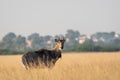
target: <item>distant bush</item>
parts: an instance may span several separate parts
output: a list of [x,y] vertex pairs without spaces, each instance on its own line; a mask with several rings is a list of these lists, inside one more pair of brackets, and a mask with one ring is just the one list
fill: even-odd
[[23,54],[25,52],[23,51],[14,51],[7,49],[1,49],[0,51],[0,55],[8,55],[19,54]]
[[120,46],[108,45],[101,46],[97,45],[87,44],[80,44],[82,45],[77,45],[71,48],[64,50],[66,52],[107,52],[120,51]]
[[39,49],[32,49],[28,48],[28,49],[21,51],[12,50],[8,49],[0,49],[0,55],[13,55],[16,54],[14,55],[19,54],[23,54],[31,51],[35,51]]
[[[86,44],[78,44],[80,45],[76,45],[72,47],[64,49],[63,52],[107,52],[120,51],[120,44],[119,46],[113,45],[105,45],[99,46],[101,45]],[[0,49],[0,55],[8,55],[21,54],[28,53],[26,52],[38,50],[39,49],[29,49],[22,51],[18,51],[6,49]]]

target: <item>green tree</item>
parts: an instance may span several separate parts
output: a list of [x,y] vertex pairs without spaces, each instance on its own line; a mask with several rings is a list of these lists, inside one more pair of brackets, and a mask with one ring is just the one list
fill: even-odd
[[16,51],[24,51],[26,48],[27,43],[26,42],[26,38],[20,35],[18,36],[17,36],[14,42],[13,46]]
[[65,35],[67,39],[68,37],[71,41],[71,39],[75,39],[79,37],[80,35],[79,31],[75,31],[71,29],[67,30],[67,33]]
[[32,48],[35,49],[39,49],[41,47],[40,43],[42,40],[42,36],[41,39],[38,33],[34,33],[29,36],[28,37],[28,41],[29,39],[32,43]]
[[11,33],[9,33],[3,37],[3,41],[8,42],[12,42],[16,37],[15,33],[9,32]]
[[79,39],[80,35],[79,31],[75,31],[71,29],[66,31],[68,32],[65,34],[66,39],[70,40],[69,41],[65,43],[65,47],[69,48],[77,44],[79,44],[78,41],[78,37]]
[[5,49],[7,49],[11,48],[12,44],[13,44],[16,37],[17,36],[13,33],[11,32],[9,33],[3,37],[2,42],[2,46],[1,47]]

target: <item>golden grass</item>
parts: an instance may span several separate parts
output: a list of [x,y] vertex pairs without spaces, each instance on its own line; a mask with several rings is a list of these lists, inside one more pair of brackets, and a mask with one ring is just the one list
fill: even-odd
[[90,53],[92,54],[87,53],[83,54],[84,53],[79,54],[75,53],[76,54],[63,54],[62,58],[59,60],[58,61],[55,66],[51,69],[37,69],[25,70],[21,62],[21,55],[13,56],[0,56],[0,80],[120,80],[120,52],[115,52],[113,53],[94,53]]

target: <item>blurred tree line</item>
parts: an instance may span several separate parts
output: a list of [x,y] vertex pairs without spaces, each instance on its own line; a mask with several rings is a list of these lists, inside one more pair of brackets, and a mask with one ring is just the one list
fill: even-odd
[[[51,36],[51,35],[42,36],[37,33],[34,33],[30,35],[27,37],[26,37],[19,35],[17,36],[15,33],[11,32],[5,35],[0,42],[0,54],[20,54],[25,53],[29,51],[40,50],[38,49],[45,48],[52,48],[55,44],[54,39],[58,37],[59,36],[64,36],[66,39],[64,50],[64,52],[79,52],[83,51],[82,52],[94,51],[98,52],[96,51],[120,51],[120,34],[116,34],[115,32],[109,32],[111,33],[105,32],[98,32],[88,37],[87,35],[81,35],[79,31],[75,31],[75,30],[70,29],[68,30],[67,30],[65,35],[60,34],[60,35]],[[81,40],[82,42],[82,43],[80,42]]]

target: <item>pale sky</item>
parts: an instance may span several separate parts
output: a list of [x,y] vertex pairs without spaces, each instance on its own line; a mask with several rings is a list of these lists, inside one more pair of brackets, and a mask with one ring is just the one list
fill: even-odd
[[66,30],[70,29],[77,30],[82,34],[91,34],[97,32],[109,32],[114,31],[120,33],[120,0],[0,0],[0,38],[2,37],[9,32],[13,32],[17,34],[20,34],[24,36],[30,35],[30,34],[35,32],[40,34],[41,35],[48,35],[65,34]]

